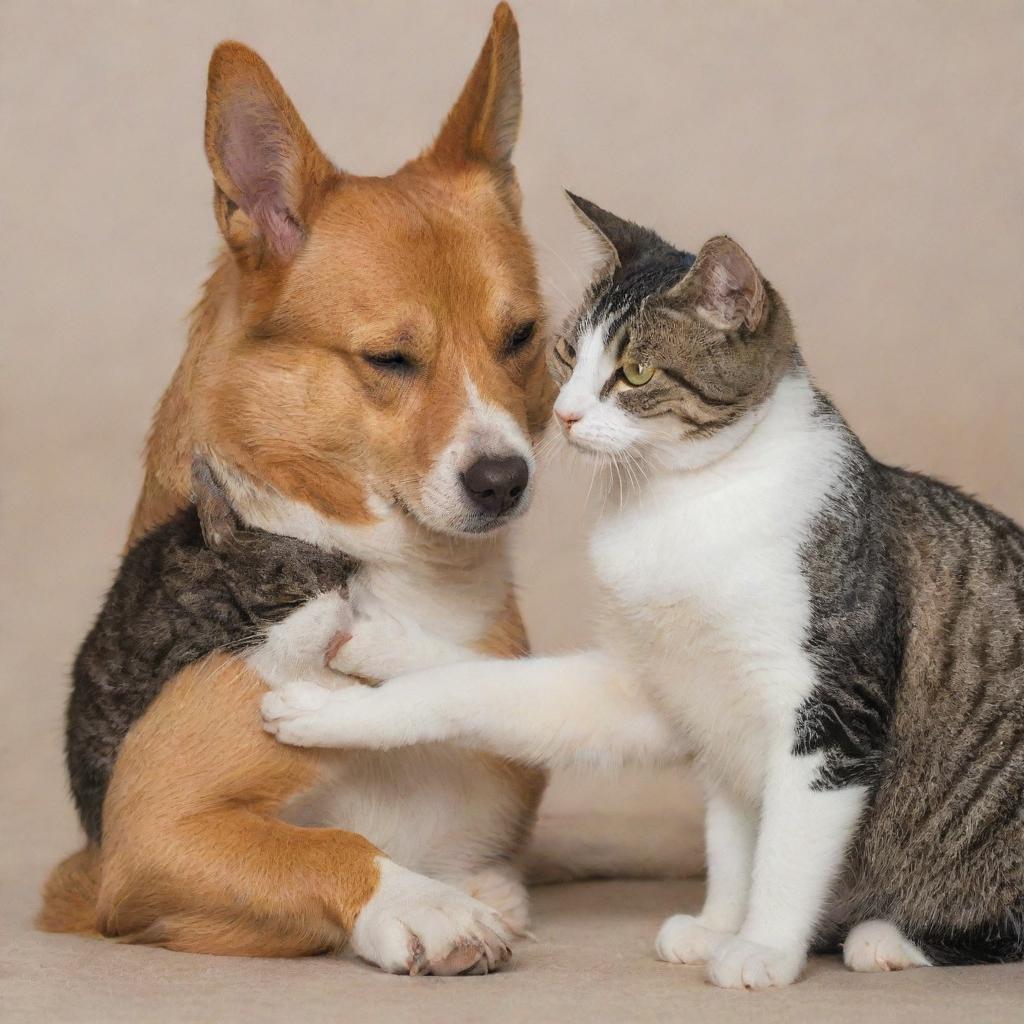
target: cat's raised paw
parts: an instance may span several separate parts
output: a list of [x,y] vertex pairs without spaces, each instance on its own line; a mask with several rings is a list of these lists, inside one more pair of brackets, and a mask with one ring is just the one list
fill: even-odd
[[374,605],[367,609],[361,609],[351,628],[351,637],[334,651],[328,662],[330,668],[340,673],[373,681],[387,680],[416,668],[415,659],[417,628],[410,623],[404,623],[393,615]]
[[668,918],[661,927],[655,942],[656,952],[659,959],[668,963],[689,964],[702,964],[707,962],[723,941],[729,937],[729,933],[713,930],[703,925],[697,917],[679,914]]
[[843,963],[851,970],[861,972],[881,972],[898,971],[914,967],[931,966],[930,960],[893,924],[883,920],[871,920],[860,923],[852,929],[843,945]]
[[804,951],[781,950],[755,943],[737,936],[728,936],[718,947],[709,961],[707,975],[709,981],[722,988],[756,990],[789,985],[798,978],[806,962]]

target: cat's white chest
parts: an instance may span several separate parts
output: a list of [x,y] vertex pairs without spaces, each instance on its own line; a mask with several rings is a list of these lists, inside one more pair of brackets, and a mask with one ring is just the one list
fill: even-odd
[[[814,672],[804,645],[810,614],[810,597],[801,562],[801,546],[835,475],[831,459],[801,457],[801,437],[789,438],[790,450],[771,450],[764,439],[725,466],[700,472],[660,476],[602,516],[593,534],[589,553],[607,604],[607,636],[617,655],[632,668],[649,696],[687,736],[706,772],[748,799],[758,799],[770,750],[790,744],[795,711],[814,686]],[[806,438],[813,452],[816,439]]]

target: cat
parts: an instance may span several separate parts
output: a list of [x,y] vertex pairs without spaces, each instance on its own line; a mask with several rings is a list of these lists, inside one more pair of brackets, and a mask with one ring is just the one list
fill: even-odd
[[[655,941],[661,960],[706,964],[709,979],[722,987],[753,989],[790,984],[801,974],[809,950],[842,950],[847,967],[864,971],[1019,960],[1024,956],[1024,532],[1010,520],[944,483],[875,461],[807,372],[785,303],[739,245],[723,235],[706,243],[695,259],[651,232],[573,196],[577,210],[608,250],[609,261],[554,349],[552,363],[561,391],[554,409],[570,444],[632,474],[632,484],[601,513],[588,545],[605,605],[601,652],[507,663],[477,661],[407,675],[376,689],[328,693],[300,684],[265,698],[265,726],[285,743],[385,747],[450,739],[543,764],[693,759],[706,789],[707,896],[701,914],[670,916]],[[358,673],[361,660],[397,641],[405,623],[364,621],[334,667]]]
[[[96,621],[76,656],[66,717],[66,761],[73,798],[83,828],[91,841],[99,843],[102,836],[102,808],[113,767],[124,737],[169,681],[187,666],[216,651],[233,651],[258,661],[273,661],[276,672],[265,672],[265,677],[315,678],[331,648],[347,640],[351,616],[346,597],[348,580],[357,566],[353,559],[293,538],[242,525],[208,462],[197,456],[192,467],[193,502],[167,522],[142,537],[126,553]],[[279,627],[287,620],[291,627],[286,634]]]

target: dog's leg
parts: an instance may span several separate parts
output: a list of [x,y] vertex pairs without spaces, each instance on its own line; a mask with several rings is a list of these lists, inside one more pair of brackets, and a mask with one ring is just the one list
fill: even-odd
[[283,742],[303,746],[329,746],[386,749],[420,743],[452,741],[529,763],[552,767],[577,763],[593,764],[675,757],[683,754],[676,733],[634,688],[616,664],[598,653],[512,661],[482,660],[406,675],[375,689],[356,687],[334,692],[299,683],[266,696],[263,703],[265,727]]
[[258,700],[264,689],[260,679],[240,662],[218,654],[172,680],[125,740],[104,807],[103,869],[96,910],[102,933],[178,949],[241,955],[293,955],[340,947],[350,937],[356,953],[392,972],[447,974],[484,972],[498,965],[509,956],[506,931],[497,913],[459,890],[399,867],[361,836],[335,829],[306,829],[287,824],[273,817],[289,798],[313,786],[322,770],[317,756],[276,745],[259,729]]

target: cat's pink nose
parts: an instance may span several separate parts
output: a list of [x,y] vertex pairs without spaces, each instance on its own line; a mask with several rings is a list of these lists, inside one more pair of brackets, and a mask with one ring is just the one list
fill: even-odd
[[572,411],[562,411],[555,409],[556,415],[563,427],[567,430],[571,430],[572,426],[579,421],[582,417],[580,413]]

